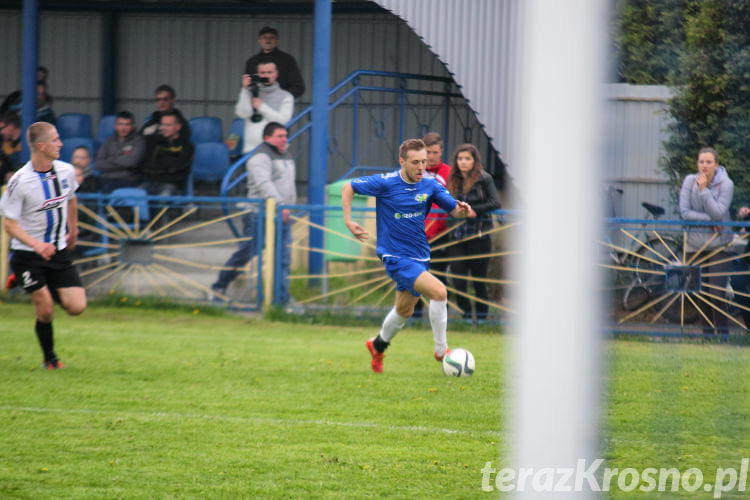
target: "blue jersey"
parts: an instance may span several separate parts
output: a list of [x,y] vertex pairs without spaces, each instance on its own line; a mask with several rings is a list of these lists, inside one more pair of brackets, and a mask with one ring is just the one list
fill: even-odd
[[400,173],[396,172],[363,177],[352,180],[351,185],[355,193],[376,197],[377,242],[376,249],[377,254],[381,259],[388,256],[412,259],[422,261],[430,261],[430,248],[425,233],[425,219],[433,202],[448,213],[456,207],[457,202],[443,186],[433,178],[423,178],[420,182],[412,184],[403,180]]

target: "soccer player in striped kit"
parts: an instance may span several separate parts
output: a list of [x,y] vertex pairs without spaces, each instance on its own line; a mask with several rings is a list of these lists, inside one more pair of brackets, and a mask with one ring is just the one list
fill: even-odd
[[62,144],[55,126],[45,122],[38,122],[31,125],[27,131],[27,139],[31,152],[31,159],[11,177],[6,191],[0,200],[0,215],[4,216],[3,227],[12,236],[11,247],[12,251],[11,266],[21,285],[30,296],[36,315],[35,331],[44,355],[44,368],[56,369],[64,367],[55,353],[52,324],[54,300],[58,301],[69,315],[82,314],[86,306],[86,295],[80,278],[67,251],[74,248],[78,232],[77,225],[77,203],[75,195],[77,184],[73,166],[58,160]]

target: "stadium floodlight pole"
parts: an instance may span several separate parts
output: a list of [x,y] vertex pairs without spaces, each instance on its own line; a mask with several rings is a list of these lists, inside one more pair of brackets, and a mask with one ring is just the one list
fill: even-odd
[[[598,173],[603,165],[603,136],[606,15],[606,3],[599,0],[570,0],[565,2],[530,0],[519,3],[521,9],[520,72],[519,113],[515,118],[520,133],[519,170],[523,200],[520,230],[519,301],[520,318],[512,336],[512,380],[509,385],[514,388],[512,411],[512,457],[516,470],[532,471],[522,492],[516,487],[516,498],[595,498],[597,489],[585,474],[597,459],[601,364],[601,314],[595,258],[595,243],[600,222]],[[574,477],[569,484],[574,492],[542,492],[533,483],[534,475],[543,469],[582,471],[585,477],[577,485]],[[564,213],[567,224],[549,223],[559,213]]]
[[38,0],[23,0],[23,30],[22,41],[23,45],[22,64],[22,108],[21,117],[22,143],[21,158],[25,163],[30,157],[30,150],[25,137],[25,133],[29,126],[36,121],[37,103],[37,82],[38,48],[39,12]]
[[[331,13],[331,0],[315,0],[314,13],[312,107],[312,125],[310,134],[308,188],[308,204],[313,205],[323,205],[325,201],[325,186],[327,179],[328,139],[328,101],[330,65]],[[319,252],[310,252],[308,258],[309,274],[320,274],[323,270],[323,254]],[[323,248],[324,235],[322,231],[311,225],[309,232],[309,243],[311,248]],[[312,210],[310,216],[310,221],[320,226],[324,225],[324,212]]]

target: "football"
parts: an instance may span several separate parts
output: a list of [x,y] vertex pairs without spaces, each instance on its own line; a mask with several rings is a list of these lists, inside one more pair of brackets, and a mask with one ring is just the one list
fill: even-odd
[[475,367],[475,361],[471,352],[462,348],[455,348],[448,352],[444,357],[442,363],[443,371],[446,376],[461,377],[469,377],[474,373]]

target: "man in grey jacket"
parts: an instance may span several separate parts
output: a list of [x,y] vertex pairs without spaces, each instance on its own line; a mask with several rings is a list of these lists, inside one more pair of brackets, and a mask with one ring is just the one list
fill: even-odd
[[134,123],[134,116],[129,111],[122,111],[117,114],[114,127],[116,132],[107,139],[97,153],[95,167],[100,173],[99,184],[102,192],[109,193],[115,189],[126,187],[134,187],[139,184],[141,175],[140,168],[146,152],[146,144],[142,136],[137,133]]
[[[278,204],[296,204],[295,167],[293,156],[287,151],[288,141],[287,130],[281,123],[269,122],[263,130],[263,143],[247,162],[247,198],[274,198]],[[216,282],[211,286],[215,297],[225,298],[226,290],[230,283],[239,275],[243,268],[259,251],[257,238],[259,221],[257,213],[251,212],[243,216],[243,236],[252,239],[241,242],[239,249],[226,262],[225,267],[231,268],[220,272]],[[289,209],[282,209],[282,229],[281,234],[283,246],[281,268],[281,303],[286,304],[289,300],[288,279],[291,262],[291,244],[292,236]]]

